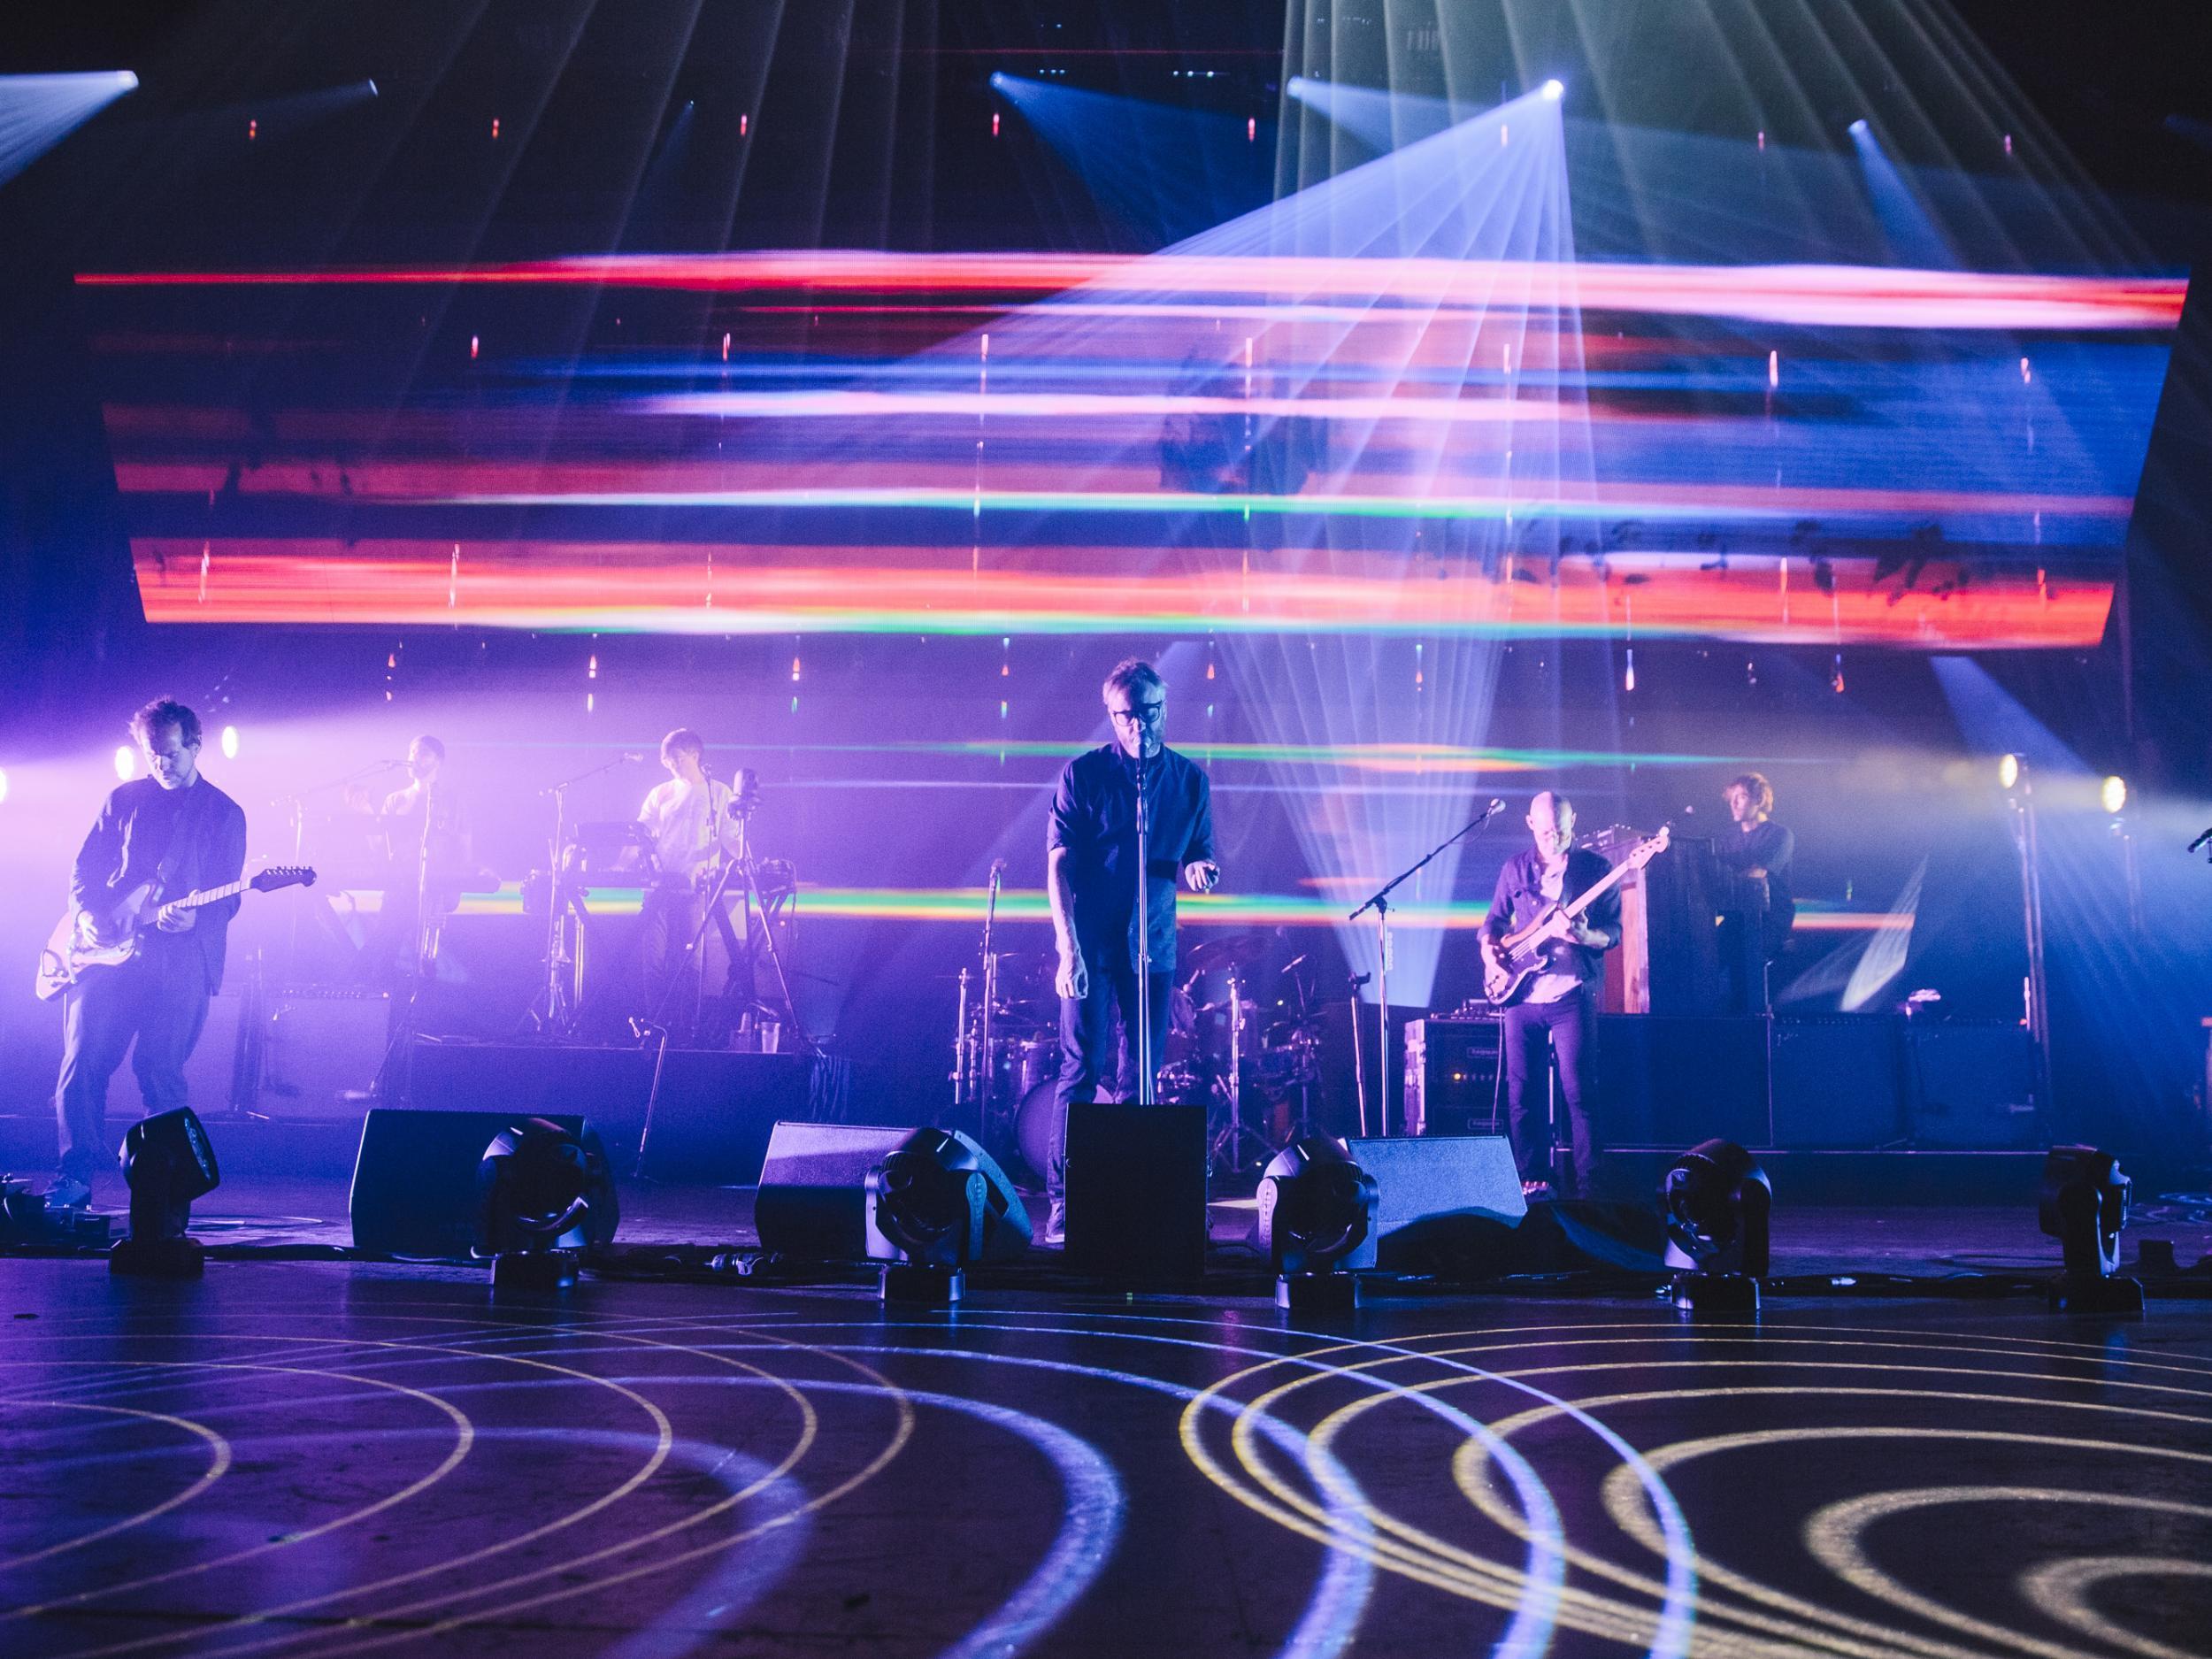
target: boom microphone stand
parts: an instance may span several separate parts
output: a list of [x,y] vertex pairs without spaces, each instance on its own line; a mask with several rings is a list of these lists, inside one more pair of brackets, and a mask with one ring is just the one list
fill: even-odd
[[[1347,919],[1356,920],[1372,908],[1378,918],[1379,951],[1377,980],[1379,991],[1378,1134],[1387,1135],[1389,1002],[1387,994],[1387,974],[1391,958],[1389,924],[1389,895],[1446,849],[1479,829],[1505,808],[1502,799],[1494,799],[1476,817],[1366,899]],[[1356,1047],[1356,1022],[1353,1032]],[[1364,1121],[1363,1099],[1361,1117]]]
[[1156,1081],[1151,1058],[1150,967],[1148,926],[1149,836],[1144,746],[1148,733],[1140,733],[1136,759],[1136,919],[1137,937],[1136,972],[1138,1105],[1156,1104]]

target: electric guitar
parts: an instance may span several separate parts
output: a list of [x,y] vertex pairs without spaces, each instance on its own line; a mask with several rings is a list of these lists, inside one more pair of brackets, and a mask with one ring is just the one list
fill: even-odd
[[1551,902],[1536,918],[1493,943],[1486,940],[1483,948],[1486,994],[1493,1005],[1501,1008],[1516,1005],[1548,965],[1553,944],[1563,937],[1562,925],[1580,918],[1594,902],[1632,872],[1642,868],[1670,845],[1671,827],[1663,826],[1655,835],[1640,842],[1604,876],[1570,902]]
[[133,957],[144,928],[157,925],[164,915],[183,913],[232,897],[248,889],[265,893],[293,886],[312,886],[317,872],[305,866],[272,866],[248,879],[211,889],[194,891],[165,902],[156,899],[157,883],[143,883],[100,912],[74,908],[59,920],[39,959],[35,989],[40,1000],[50,1000],[79,981],[86,970],[118,966]]

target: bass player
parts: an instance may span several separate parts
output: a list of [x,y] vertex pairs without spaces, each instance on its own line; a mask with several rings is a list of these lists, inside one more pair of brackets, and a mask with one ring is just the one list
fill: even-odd
[[[1555,916],[1544,966],[1525,995],[1502,1014],[1501,1041],[1510,1140],[1527,1196],[1549,1196],[1551,1192],[1551,1134],[1540,1099],[1532,1112],[1528,1086],[1532,1076],[1541,1080],[1540,1057],[1548,1040],[1569,1119],[1575,1183],[1578,1196],[1593,1197],[1598,1151],[1589,1114],[1603,954],[1621,940],[1618,887],[1610,886],[1580,917]],[[1555,791],[1534,795],[1525,819],[1534,845],[1508,859],[1500,874],[1480,939],[1486,968],[1495,965],[1499,943],[1508,933],[1536,921],[1552,907],[1571,902],[1605,879],[1612,868],[1601,855],[1572,847],[1575,816],[1571,802]]]
[[[227,925],[241,902],[234,896],[196,910],[159,910],[127,961],[86,976],[64,992],[64,1052],[57,1088],[60,1172],[45,1194],[50,1208],[81,1207],[89,1199],[94,1171],[113,1164],[115,1151],[104,1125],[109,1082],[135,1038],[133,1065],[149,1115],[187,1104],[185,1066],[204,1025],[211,996],[221,982]],[[143,884],[154,883],[156,899],[238,882],[246,856],[246,821],[239,804],[197,772],[202,726],[194,710],[164,698],[140,708],[129,722],[150,776],[120,784],[110,795],[74,860],[71,893],[72,909],[85,913],[96,938],[128,929],[130,921],[115,914],[119,903]]]

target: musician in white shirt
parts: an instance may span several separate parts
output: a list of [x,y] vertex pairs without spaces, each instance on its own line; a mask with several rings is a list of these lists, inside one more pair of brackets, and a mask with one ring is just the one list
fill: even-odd
[[[700,929],[706,899],[725,857],[736,855],[741,830],[729,810],[733,793],[727,785],[705,776],[703,741],[696,732],[681,727],[665,735],[659,756],[671,776],[648,794],[639,813],[639,820],[654,840],[658,878],[644,897],[641,951],[649,1010],[664,1016],[672,1031],[688,1032],[699,1003],[700,971],[718,962],[726,974],[731,940],[726,923],[706,930],[696,962],[686,970],[685,949]],[[670,997],[671,984],[680,972],[687,988]]]

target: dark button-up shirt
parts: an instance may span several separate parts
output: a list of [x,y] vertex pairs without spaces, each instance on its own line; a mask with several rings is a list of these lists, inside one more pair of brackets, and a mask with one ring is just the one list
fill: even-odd
[[[81,847],[73,870],[72,899],[76,907],[97,911],[112,905],[141,884],[157,881],[157,899],[176,899],[192,891],[226,886],[241,879],[246,851],[246,823],[242,810],[233,799],[202,777],[183,791],[165,790],[152,778],[124,783],[111,792]],[[228,922],[241,905],[238,896],[199,909],[192,930],[174,934],[147,929],[146,949],[191,950],[202,958],[211,995],[220,987]]]
[[1769,819],[1748,829],[1721,832],[1715,841],[1716,856],[1724,866],[1739,873],[1764,869],[1766,909],[1763,933],[1768,956],[1777,953],[1793,927],[1795,911],[1791,868],[1793,857],[1793,835],[1788,829]]
[[[1543,862],[1533,848],[1511,856],[1501,870],[1484,927],[1495,938],[1533,921],[1552,901],[1542,894]],[[1611,864],[1598,853],[1579,848],[1571,849],[1559,891],[1560,902],[1571,902],[1610,873]],[[1603,949],[1555,941],[1548,957],[1552,972],[1573,975],[1585,987],[1603,977]],[[1582,913],[1585,926],[1609,935],[1609,948],[1621,937],[1621,899],[1617,883]]]
[[[1118,952],[1133,967],[1136,959],[1136,763],[1117,746],[1109,743],[1073,758],[1062,772],[1048,825],[1047,849],[1064,848],[1078,949],[1087,963],[1111,962]],[[1153,972],[1172,972],[1176,959],[1176,880],[1183,866],[1195,861],[1217,862],[1206,774],[1187,757],[1165,747],[1145,764],[1145,795],[1148,811],[1149,955]]]

